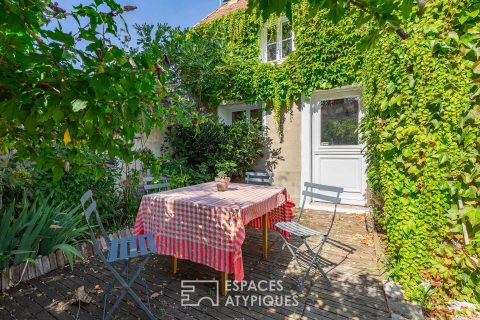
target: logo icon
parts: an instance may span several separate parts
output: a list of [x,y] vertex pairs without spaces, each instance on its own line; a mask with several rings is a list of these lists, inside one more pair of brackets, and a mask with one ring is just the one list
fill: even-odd
[[[219,306],[219,281],[215,280],[181,280],[181,306],[200,306],[201,302],[205,300],[206,301],[210,301],[212,306]],[[214,284],[216,289],[215,294],[209,295],[205,295],[196,297],[192,297],[196,292],[196,284]]]

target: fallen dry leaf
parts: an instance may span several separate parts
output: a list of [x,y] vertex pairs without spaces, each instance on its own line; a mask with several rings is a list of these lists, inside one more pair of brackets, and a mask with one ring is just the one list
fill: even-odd
[[80,302],[88,304],[92,302],[93,299],[85,292],[85,289],[83,285],[75,290],[74,298],[70,299],[69,304]]
[[97,284],[92,290],[91,292],[93,292],[98,295],[103,294],[104,290]]
[[158,297],[159,296],[161,295],[157,292],[154,292],[156,293],[151,294],[150,299],[153,299]]
[[365,221],[365,214],[355,214],[355,216],[354,214],[355,218],[361,221]]
[[356,241],[360,241],[360,243],[364,244],[371,247],[374,246],[373,234],[371,233],[369,233],[365,235],[356,234],[352,236],[352,239]]

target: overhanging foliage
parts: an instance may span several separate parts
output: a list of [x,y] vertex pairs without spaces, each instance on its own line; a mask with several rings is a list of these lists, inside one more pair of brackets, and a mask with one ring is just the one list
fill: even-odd
[[[153,60],[147,55],[131,55],[123,46],[123,36],[130,37],[120,30],[128,30],[125,25],[118,27],[122,13],[136,8],[129,6],[122,7],[112,0],[95,0],[92,4],[75,6],[72,12],[67,12],[51,1],[27,0],[2,0],[0,16],[0,140],[3,154],[15,150],[17,159],[28,159],[43,167],[52,169],[56,180],[64,174],[65,168],[83,164],[88,160],[81,150],[84,145],[97,152],[107,152],[111,158],[118,157],[130,162],[133,156],[132,147],[135,136],[142,133],[149,134],[152,128],[185,119],[185,110],[174,105],[163,106],[162,102],[168,93],[166,86],[167,68],[161,61]],[[68,18],[77,21],[78,29],[72,33],[64,32],[60,23],[55,27],[47,28],[47,22],[54,26],[60,20]]]

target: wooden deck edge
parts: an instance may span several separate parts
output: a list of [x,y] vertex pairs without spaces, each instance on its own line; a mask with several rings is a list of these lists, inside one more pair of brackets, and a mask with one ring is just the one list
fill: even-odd
[[[62,268],[69,264],[65,253],[61,250],[56,250],[55,252],[50,254],[47,256],[39,256],[35,259],[35,263],[25,262],[7,267],[0,271],[0,293],[14,287],[21,283],[31,280],[44,275],[54,270]],[[73,246],[79,251],[83,257],[85,259],[94,255],[94,245],[90,242],[83,242]],[[115,238],[131,236],[133,232],[131,228],[127,228],[110,234],[110,238]],[[105,241],[102,237],[95,239],[101,248],[106,249],[107,245]],[[78,257],[74,257],[74,264],[83,260]]]

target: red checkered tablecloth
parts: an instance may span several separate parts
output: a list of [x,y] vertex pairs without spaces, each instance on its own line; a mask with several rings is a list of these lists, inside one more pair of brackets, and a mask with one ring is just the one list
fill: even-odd
[[229,189],[224,192],[218,192],[214,182],[202,184],[143,196],[136,220],[134,230],[135,235],[150,233],[154,234],[159,254],[174,256],[180,259],[186,259],[209,266],[219,271],[235,274],[235,280],[240,281],[244,278],[242,254],[242,244],[245,238],[245,225],[258,228],[262,226],[261,217],[268,212],[268,228],[275,230],[274,223],[281,221],[291,221],[293,204],[287,190],[283,187],[265,186],[231,183]]

